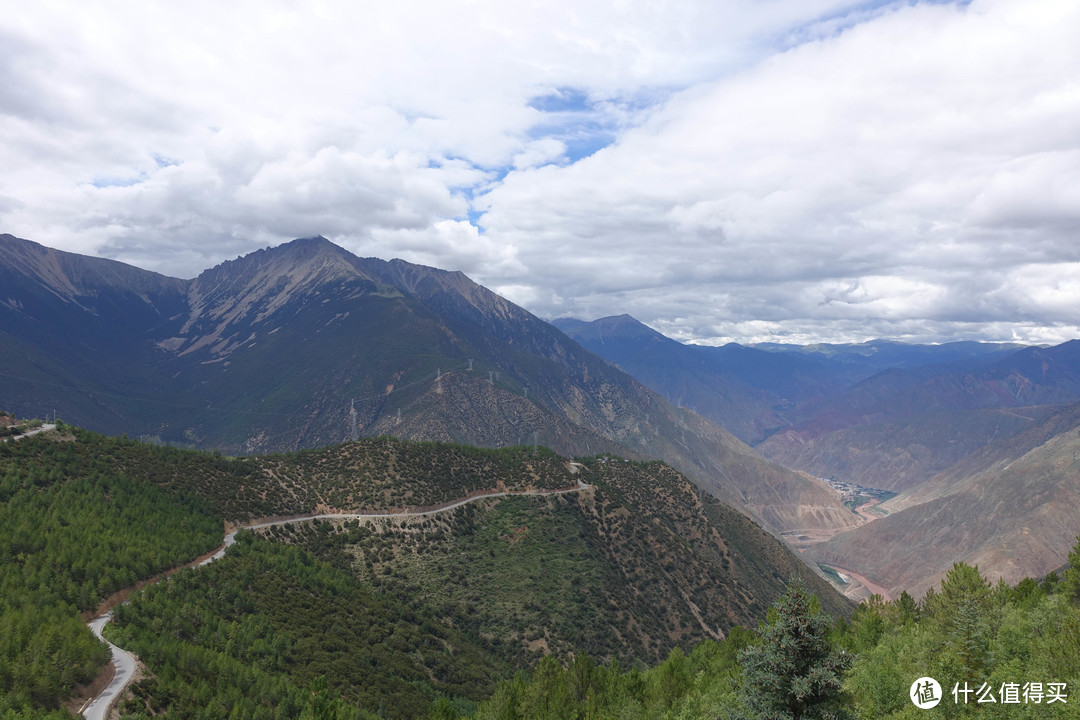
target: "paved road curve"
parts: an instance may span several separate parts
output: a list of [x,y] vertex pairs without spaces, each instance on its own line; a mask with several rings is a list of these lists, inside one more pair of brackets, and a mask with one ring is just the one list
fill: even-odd
[[110,620],[112,615],[111,611],[88,624],[95,636],[107,643],[112,653],[112,658],[116,671],[112,681],[99,695],[84,706],[82,713],[87,720],[105,720],[110,706],[131,681],[136,669],[136,662],[134,656],[103,638],[102,631],[105,624]]
[[[313,515],[253,524],[240,528],[253,530],[273,526],[324,519],[356,519],[412,517],[430,515],[448,511],[477,500],[513,495],[552,495],[576,492],[586,489],[590,486],[579,479],[577,486],[560,490],[508,491],[488,493],[458,500],[432,509],[420,511],[407,511],[396,513],[344,514],[333,514]],[[84,706],[81,714],[88,720],[105,720],[111,706],[131,681],[135,673],[136,663],[133,655],[105,640],[111,650],[116,673],[108,687]],[[225,535],[224,544],[216,553],[199,563],[200,567],[224,556],[227,549],[234,544],[236,531]],[[89,623],[89,627],[98,638],[104,640],[102,631],[112,615],[111,611]]]

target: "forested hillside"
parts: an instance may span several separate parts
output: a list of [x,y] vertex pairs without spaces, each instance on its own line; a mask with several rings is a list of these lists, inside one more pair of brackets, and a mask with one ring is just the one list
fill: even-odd
[[[104,437],[62,426],[59,430],[0,447],[0,588],[0,715],[6,719],[68,716],[59,705],[75,686],[94,677],[107,656],[80,618],[113,590],[185,562],[220,543],[222,513],[240,517],[363,503],[385,508],[433,504],[479,488],[568,486],[586,477],[587,489],[561,496],[491,498],[431,516],[302,523],[264,532],[270,539],[244,532],[222,561],[180,573],[136,594],[106,629],[112,639],[138,652],[147,670],[122,704],[126,717],[549,718],[633,717],[640,718],[756,717],[776,699],[761,688],[798,688],[800,680],[787,674],[785,627],[822,628],[821,609],[836,619],[807,646],[826,673],[817,701],[841,713],[868,719],[914,717],[908,691],[914,679],[929,674],[942,684],[947,716],[1074,717],[1067,689],[1080,686],[1080,546],[1073,550],[1064,577],[993,586],[972,567],[959,564],[919,603],[904,593],[892,604],[873,599],[846,621],[847,607],[816,577],[753,525],[662,464],[584,458],[574,469],[553,454],[524,448],[494,451],[379,439],[293,455],[235,459]],[[767,613],[792,574],[821,599],[796,588]],[[993,705],[963,695],[963,687],[999,698]],[[764,617],[760,643],[738,625],[753,627]]]
[[[546,659],[531,674],[504,681],[472,717],[482,720],[586,720],[590,718],[635,718],[641,720],[844,718],[864,720],[914,720],[921,717],[976,718],[1076,718],[1080,679],[1080,546],[1075,548],[1063,582],[1053,575],[1039,583],[1028,578],[1015,587],[989,584],[972,565],[956,564],[938,591],[918,603],[906,594],[888,604],[876,596],[859,607],[851,621],[825,618],[806,591],[795,585],[772,609],[754,634],[738,628],[723,641],[704,640],[687,655],[677,648],[662,662],[644,672],[617,664],[599,665],[583,654],[564,666]],[[939,707],[930,711],[917,708],[909,697],[913,683],[923,677],[932,677],[940,684]]]
[[549,481],[560,487],[574,484],[565,462],[549,452],[501,451],[377,440],[352,445],[346,453],[305,453],[256,459],[237,459],[102,436],[61,424],[57,431],[0,446],[0,707],[0,711],[27,711],[31,717],[57,708],[76,686],[94,678],[109,657],[107,649],[93,638],[83,621],[109,594],[189,561],[222,544],[223,516],[236,521],[272,515],[310,513],[329,506],[381,509],[438,503],[491,487],[523,488]]
[[325,680],[326,697],[338,696],[340,709],[353,708],[347,717],[356,718],[356,707],[367,708],[373,717],[419,718],[439,697],[474,702],[490,692],[494,678],[508,675],[507,664],[404,600],[385,594],[296,548],[257,539],[249,533],[240,535],[234,549],[224,558],[204,568],[184,571],[138,595],[130,604],[118,607],[106,632],[112,642],[137,653],[153,674],[133,687],[133,697],[121,707],[125,717],[149,717],[164,711],[169,717],[217,719],[227,717],[296,719],[309,706],[312,690]]
[[1053,573],[1040,583],[1028,578],[1012,587],[1002,583],[992,585],[972,566],[957,562],[938,588],[917,604],[905,593],[892,603],[870,602],[860,607],[842,641],[857,657],[844,685],[860,717],[893,720],[915,717],[920,713],[907,697],[911,685],[918,677],[933,676],[944,690],[941,704],[947,717],[1076,718],[1080,695],[1080,545],[1074,550],[1063,582]]
[[[389,717],[423,717],[436,710],[465,713],[492,691],[491,680],[534,668],[546,657],[561,665],[582,654],[641,668],[664,659],[675,647],[686,653],[705,638],[721,638],[738,624],[754,624],[791,576],[802,576],[836,613],[850,609],[825,583],[744,516],[701,493],[692,483],[661,463],[635,463],[609,458],[582,460],[576,473],[588,482],[587,490],[565,495],[491,498],[435,515],[294,523],[258,531],[271,539],[301,545],[320,559],[249,538],[226,557],[241,559],[184,575],[184,583],[150,590],[119,613],[110,637],[137,650],[156,677],[139,684],[126,707],[138,716],[171,706],[186,716],[204,717],[202,706],[241,708],[239,717],[287,716],[298,692],[322,672],[341,701]],[[290,458],[328,463],[347,446]],[[270,705],[260,708],[242,688],[259,687]],[[254,670],[243,669],[251,647],[259,648]],[[757,561],[748,561],[748,549],[757,547]],[[176,618],[200,617],[196,625]]]
[[108,651],[92,635],[81,618],[112,592],[189,560],[222,543],[222,524],[209,503],[189,492],[174,492],[145,480],[160,470],[142,445],[100,438],[90,443],[78,442],[66,429],[56,438],[36,437],[0,445],[0,712],[34,708],[34,712],[57,708],[76,684],[90,681],[109,658]]
[[616,658],[627,664],[658,662],[676,645],[688,650],[703,638],[720,637],[736,624],[753,624],[783,590],[785,580],[800,576],[819,593],[832,613],[848,613],[851,608],[822,580],[748,519],[696,489],[688,480],[661,463],[584,460],[580,474],[590,485],[588,492],[552,497],[516,497],[476,504],[439,516],[360,524],[349,521],[280,526],[262,532],[298,544],[399,598],[422,598],[426,606],[448,623],[467,630],[492,650],[522,668],[549,654],[565,660],[581,649],[604,661]]
[[431,516],[300,523],[268,534],[306,547],[311,553],[248,537],[216,563],[179,574],[135,595],[106,630],[140,654],[148,673],[124,707],[134,713],[218,717],[223,706],[243,717],[295,717],[321,703],[399,717],[423,717],[432,708],[467,710],[517,669],[532,669],[545,655],[564,663],[584,651],[639,668],[758,619],[793,574],[814,587],[830,610],[843,614],[851,607],[809,568],[747,517],[716,501],[668,466],[602,457],[570,462],[543,448],[522,447],[497,450],[379,438],[286,455],[236,458],[106,437],[61,424],[57,430],[0,447],[0,534],[3,642],[0,646],[0,708],[14,718],[54,713],[76,686],[95,677],[108,655],[81,622],[111,592],[190,561],[221,544],[223,523],[340,511],[388,513],[434,507],[483,492],[574,490],[564,495],[488,498]]

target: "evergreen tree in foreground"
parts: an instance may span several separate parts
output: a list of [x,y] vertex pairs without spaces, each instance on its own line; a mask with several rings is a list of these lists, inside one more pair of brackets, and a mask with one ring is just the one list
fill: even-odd
[[800,582],[794,581],[771,610],[768,621],[759,631],[760,642],[738,652],[744,673],[739,689],[741,708],[736,717],[752,720],[846,720],[855,716],[840,697],[843,674],[850,666],[852,657],[832,648],[827,637],[831,619],[821,611],[815,597],[806,591]]

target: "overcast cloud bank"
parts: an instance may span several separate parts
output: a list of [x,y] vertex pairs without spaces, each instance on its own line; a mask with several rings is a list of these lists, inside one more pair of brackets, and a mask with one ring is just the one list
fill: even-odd
[[185,278],[224,259],[301,236],[324,235],[354,252],[460,270],[542,316],[593,317],[628,312],[672,337],[701,342],[987,339],[1056,342],[1080,336],[1080,5],[1060,2],[875,3],[774,1],[762,3],[550,3],[523,9],[519,3],[396,3],[362,8],[336,3],[37,3],[4,13],[0,47],[0,230],[68,250],[106,256]]

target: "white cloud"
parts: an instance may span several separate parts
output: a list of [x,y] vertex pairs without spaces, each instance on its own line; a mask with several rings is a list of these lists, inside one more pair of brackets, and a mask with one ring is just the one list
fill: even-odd
[[[456,212],[431,201],[426,191],[418,208],[405,209],[417,200],[415,191],[430,181],[429,165],[442,168],[446,195],[489,179],[486,172],[517,161],[522,167],[556,158],[560,140],[529,136],[546,115],[529,106],[530,99],[560,87],[581,87],[602,112],[617,115],[620,95],[636,95],[645,87],[682,87],[758,54],[772,35],[850,0],[772,3],[772,16],[739,5],[699,5],[691,1],[662,8],[648,1],[582,5],[572,2],[525,5],[479,0],[467,3],[221,2],[42,1],[6,11],[0,58],[0,194],[19,202],[8,202],[0,210],[3,229],[68,249],[140,257],[164,269],[181,253],[195,264],[176,269],[189,274],[245,245],[288,239],[293,228],[329,222],[323,233],[345,232],[360,236],[388,220],[385,212],[375,212],[371,227],[354,218],[333,218],[349,191],[329,186],[340,179],[341,163],[326,162],[326,153],[339,152],[343,158],[410,157],[411,168],[396,167],[384,188],[361,176],[367,203],[399,193],[393,214],[406,229],[422,221],[437,237],[439,222]],[[302,170],[323,164],[322,180],[307,176],[308,188],[328,191],[328,201],[319,208],[314,191],[296,207],[302,189],[289,195],[294,210],[312,213],[269,228],[282,194],[271,192],[260,196],[268,176],[293,166]],[[122,194],[99,186],[139,180],[144,187]],[[155,155],[176,159],[180,170],[156,167]],[[462,163],[472,172],[446,171]],[[718,55],[711,48],[743,49]]]
[[[1080,304],[1069,305],[1071,287],[1049,295],[1024,289],[1037,279],[1026,268],[1067,276],[1080,250],[1076,242],[1080,122],[1080,49],[1073,40],[1080,27],[1078,8],[1060,3],[975,2],[966,7],[930,5],[901,6],[845,31],[772,57],[753,69],[684,91],[614,145],[572,166],[513,172],[486,196],[488,231],[513,239],[535,285],[553,287],[566,303],[537,309],[550,315],[638,312],[640,318],[688,338],[760,336],[764,320],[778,337],[791,332],[828,339],[894,334],[928,337],[1000,332],[1012,323],[1080,326]],[[622,268],[598,278],[594,261],[601,250]]]
[[460,269],[473,277],[519,274],[525,269],[517,258],[517,248],[491,236],[480,234],[475,226],[466,221],[456,220],[439,220],[431,227],[410,229],[390,228],[375,230],[370,239],[342,243],[362,255],[372,255],[385,258],[397,257],[416,263],[435,267]]
[[535,168],[556,161],[563,156],[567,148],[565,142],[552,138],[544,138],[532,142],[525,146],[523,150],[513,157],[512,165],[517,170],[521,170]]
[[0,54],[0,230],[70,250],[106,255],[187,277],[220,260],[293,237],[321,233],[356,251],[461,269],[544,315],[630,313],[679,337],[713,341],[771,336],[834,339],[879,336],[1056,336],[1080,325],[1068,276],[1080,258],[1075,236],[1080,192],[1080,15],[1071,2],[980,0],[964,5],[782,0],[758,3],[696,1],[520,4],[487,0],[375,4],[263,2],[212,3],[45,2],[6,12]]

